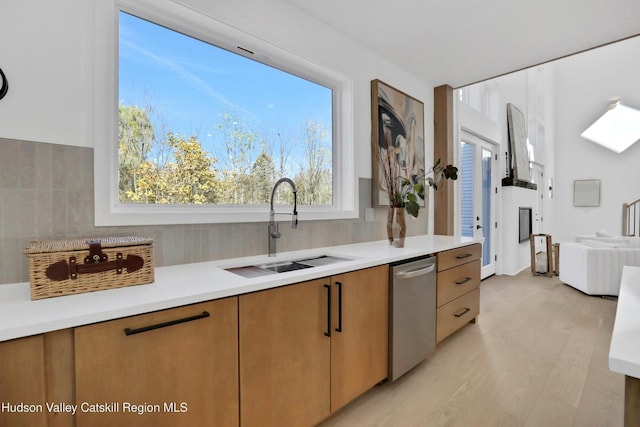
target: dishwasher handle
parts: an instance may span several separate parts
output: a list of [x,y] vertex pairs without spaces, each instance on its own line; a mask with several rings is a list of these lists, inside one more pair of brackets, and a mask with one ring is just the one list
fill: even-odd
[[398,279],[409,279],[425,275],[433,272],[435,268],[435,263],[428,266],[423,268],[422,268],[400,272],[395,275]]

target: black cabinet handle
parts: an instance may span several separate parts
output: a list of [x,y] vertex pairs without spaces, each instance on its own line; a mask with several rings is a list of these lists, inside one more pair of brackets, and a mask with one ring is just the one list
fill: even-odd
[[188,322],[201,319],[206,318],[210,316],[209,312],[205,311],[203,313],[196,315],[184,318],[156,324],[139,328],[135,328],[133,329],[129,328],[125,328],[124,331],[127,336],[145,332],[166,327]]
[[454,316],[458,318],[461,317],[466,314],[466,313],[470,311],[470,308],[466,308],[466,307],[459,312],[454,314]]
[[471,277],[466,277],[463,279],[459,280],[455,282],[456,285],[460,285],[465,283],[473,279],[469,278]]
[[468,253],[466,254],[456,256],[457,259],[462,259],[467,258],[472,256],[473,255]]
[[336,282],[336,286],[338,287],[338,326],[335,330],[338,332],[342,332],[342,283],[340,282]]
[[331,289],[330,285],[323,285],[325,286],[323,287],[327,289],[327,330],[324,334],[325,336],[330,337],[331,337],[331,317],[332,319],[331,312]]

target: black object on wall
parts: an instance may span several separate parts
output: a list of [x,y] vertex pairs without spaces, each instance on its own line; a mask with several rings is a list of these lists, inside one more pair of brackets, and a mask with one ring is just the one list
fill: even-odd
[[532,233],[532,208],[528,207],[519,207],[519,243],[529,240]]
[[1,68],[0,71],[0,99],[4,98],[4,97],[8,91],[8,87],[9,87],[7,78],[6,77]]

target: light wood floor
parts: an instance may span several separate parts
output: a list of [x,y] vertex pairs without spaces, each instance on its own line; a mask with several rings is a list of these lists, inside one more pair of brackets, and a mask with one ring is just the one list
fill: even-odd
[[393,383],[386,383],[373,389],[323,423],[321,427],[338,426],[425,426],[503,426],[560,427],[623,426],[624,376],[608,370],[608,354],[617,301],[586,295],[560,282],[557,278],[534,277],[527,271],[515,276],[496,276],[483,281],[481,287],[481,311],[477,323],[468,325],[441,343],[433,356]]

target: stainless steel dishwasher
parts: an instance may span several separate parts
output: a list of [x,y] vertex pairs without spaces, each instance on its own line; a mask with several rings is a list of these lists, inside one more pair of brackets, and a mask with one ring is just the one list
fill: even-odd
[[433,353],[436,346],[436,256],[428,256],[390,264],[390,316],[389,339],[389,380],[394,381]]

